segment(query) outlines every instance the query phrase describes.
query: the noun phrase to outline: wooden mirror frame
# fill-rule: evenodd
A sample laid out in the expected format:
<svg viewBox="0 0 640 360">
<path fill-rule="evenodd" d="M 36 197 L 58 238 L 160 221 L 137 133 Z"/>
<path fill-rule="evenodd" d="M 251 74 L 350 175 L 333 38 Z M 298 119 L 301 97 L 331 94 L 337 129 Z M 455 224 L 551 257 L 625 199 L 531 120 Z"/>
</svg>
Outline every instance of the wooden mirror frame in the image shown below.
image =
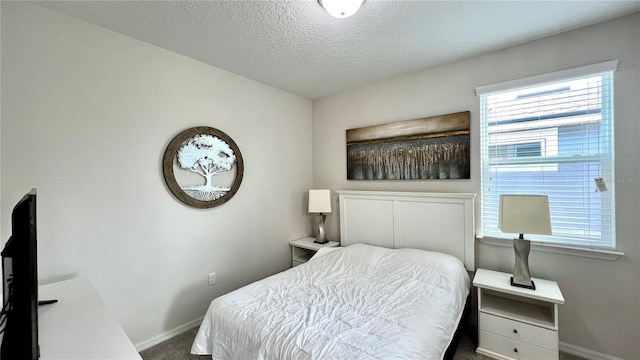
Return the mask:
<svg viewBox="0 0 640 360">
<path fill-rule="evenodd" d="M 163 160 L 163 171 L 164 179 L 169 189 L 178 200 L 192 207 L 199 208 L 210 208 L 222 205 L 232 198 L 238 190 L 243 179 L 244 167 L 243 159 L 240 151 L 236 143 L 225 133 L 217 129 L 203 126 L 189 128 L 183 131 L 174 137 L 168 145 L 164 153 Z M 233 151 L 236 157 L 235 165 L 236 169 L 235 177 L 229 191 L 224 195 L 217 199 L 209 201 L 204 201 L 196 199 L 190 196 L 184 191 L 176 181 L 173 167 L 175 158 L 180 147 L 188 140 L 196 135 L 204 135 L 202 134 L 212 135 L 219 138 L 228 144 Z"/>
</svg>

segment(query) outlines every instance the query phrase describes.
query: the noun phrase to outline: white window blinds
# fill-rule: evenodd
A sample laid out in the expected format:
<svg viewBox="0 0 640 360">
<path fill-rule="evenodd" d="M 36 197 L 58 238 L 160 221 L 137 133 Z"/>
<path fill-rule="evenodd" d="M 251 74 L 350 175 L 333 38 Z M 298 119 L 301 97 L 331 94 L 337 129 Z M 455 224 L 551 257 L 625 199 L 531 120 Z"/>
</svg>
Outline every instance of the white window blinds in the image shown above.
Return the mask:
<svg viewBox="0 0 640 360">
<path fill-rule="evenodd" d="M 515 234 L 503 234 L 498 228 L 499 194 L 544 194 L 549 196 L 553 236 L 526 235 L 532 242 L 539 242 L 604 249 L 615 249 L 615 223 L 614 196 L 615 192 L 613 126 L 613 75 L 618 61 L 603 63 L 515 81 L 478 88 L 481 110 L 481 236 L 511 239 Z M 595 178 L 603 178 L 609 191 L 596 191 Z"/>
</svg>

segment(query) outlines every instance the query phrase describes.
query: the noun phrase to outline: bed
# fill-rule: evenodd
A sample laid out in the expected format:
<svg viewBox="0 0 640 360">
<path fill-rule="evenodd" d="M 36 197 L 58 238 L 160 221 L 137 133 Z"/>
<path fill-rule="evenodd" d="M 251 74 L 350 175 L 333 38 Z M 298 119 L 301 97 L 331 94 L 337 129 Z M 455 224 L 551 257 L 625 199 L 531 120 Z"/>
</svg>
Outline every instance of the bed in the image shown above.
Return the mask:
<svg viewBox="0 0 640 360">
<path fill-rule="evenodd" d="M 341 248 L 321 250 L 307 263 L 251 284 L 213 300 L 203 320 L 191 350 L 193 354 L 210 355 L 216 359 L 444 359 L 464 311 L 469 292 L 470 282 L 467 270 L 473 270 L 473 194 L 451 194 L 339 191 Z"/>
</svg>

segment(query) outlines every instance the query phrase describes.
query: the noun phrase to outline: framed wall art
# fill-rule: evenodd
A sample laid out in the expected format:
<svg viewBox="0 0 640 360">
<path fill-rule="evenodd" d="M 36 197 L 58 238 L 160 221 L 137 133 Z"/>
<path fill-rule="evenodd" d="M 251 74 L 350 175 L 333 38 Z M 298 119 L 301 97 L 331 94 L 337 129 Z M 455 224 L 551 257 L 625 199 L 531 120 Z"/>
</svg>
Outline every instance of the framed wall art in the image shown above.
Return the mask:
<svg viewBox="0 0 640 360">
<path fill-rule="evenodd" d="M 237 145 L 226 133 L 214 128 L 201 126 L 187 129 L 175 136 L 168 145 L 163 156 L 163 173 L 166 184 L 175 197 L 187 205 L 198 208 L 210 208 L 221 205 L 231 199 L 238 190 L 242 181 L 244 170 L 243 158 Z"/>
<path fill-rule="evenodd" d="M 470 111 L 456 113 L 346 130 L 347 160 L 347 180 L 408 180 L 431 179 L 470 179 Z"/>
</svg>

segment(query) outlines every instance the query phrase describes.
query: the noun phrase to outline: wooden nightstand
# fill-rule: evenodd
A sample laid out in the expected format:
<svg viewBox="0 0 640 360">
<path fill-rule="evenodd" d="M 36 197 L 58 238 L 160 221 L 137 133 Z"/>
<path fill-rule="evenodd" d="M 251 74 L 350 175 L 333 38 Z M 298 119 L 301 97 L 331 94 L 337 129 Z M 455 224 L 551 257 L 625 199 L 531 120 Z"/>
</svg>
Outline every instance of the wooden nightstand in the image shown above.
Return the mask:
<svg viewBox="0 0 640 360">
<path fill-rule="evenodd" d="M 536 290 L 515 287 L 510 285 L 510 274 L 482 269 L 478 269 L 475 274 L 473 285 L 478 289 L 478 344 L 477 353 L 499 359 L 559 359 L 558 322 L 558 305 L 564 303 L 564 298 L 556 282 L 542 279 L 533 279 L 536 285 Z"/>
<path fill-rule="evenodd" d="M 292 258 L 292 267 L 299 265 L 308 261 L 320 248 L 327 247 L 338 247 L 339 243 L 334 241 L 330 241 L 324 244 L 319 244 L 314 242 L 316 238 L 310 237 L 300 239 L 296 240 L 290 242 Z"/>
</svg>

